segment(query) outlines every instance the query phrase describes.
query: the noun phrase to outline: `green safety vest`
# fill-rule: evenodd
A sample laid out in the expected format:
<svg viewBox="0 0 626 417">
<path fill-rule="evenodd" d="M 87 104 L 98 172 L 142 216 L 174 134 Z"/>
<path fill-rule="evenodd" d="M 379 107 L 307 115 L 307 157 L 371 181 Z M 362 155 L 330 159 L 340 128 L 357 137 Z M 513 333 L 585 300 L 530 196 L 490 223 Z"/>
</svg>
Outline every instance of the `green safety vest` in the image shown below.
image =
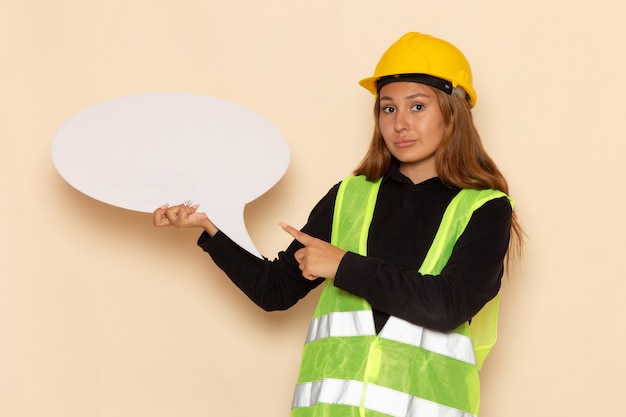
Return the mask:
<svg viewBox="0 0 626 417">
<path fill-rule="evenodd" d="M 376 333 L 370 304 L 365 300 L 335 287 L 332 279 L 327 279 L 311 323 L 304 348 L 300 372 L 292 405 L 292 417 L 428 417 L 432 416 L 467 417 L 478 415 L 480 394 L 478 371 L 496 339 L 497 310 L 498 296 L 489 302 L 472 320 L 472 327 L 467 322 L 452 332 L 434 331 L 392 316 L 388 319 L 380 333 Z M 352 176 L 345 179 L 340 186 L 336 200 L 332 228 L 331 243 L 345 250 L 366 256 L 368 235 L 381 180 L 375 183 L 367 181 L 364 176 Z M 506 196 L 502 191 L 463 189 L 452 200 L 446 210 L 434 240 L 419 271 L 423 274 L 438 275 L 447 263 L 455 243 L 465 228 L 473 212 L 487 201 Z"/>
</svg>

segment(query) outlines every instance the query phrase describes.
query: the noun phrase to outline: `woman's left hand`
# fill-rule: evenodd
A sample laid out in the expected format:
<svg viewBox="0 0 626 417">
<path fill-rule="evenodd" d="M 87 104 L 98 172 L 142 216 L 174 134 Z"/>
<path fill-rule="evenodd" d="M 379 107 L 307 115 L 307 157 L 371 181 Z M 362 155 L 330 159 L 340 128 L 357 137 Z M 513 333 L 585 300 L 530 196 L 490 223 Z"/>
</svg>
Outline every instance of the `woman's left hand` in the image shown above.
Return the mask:
<svg viewBox="0 0 626 417">
<path fill-rule="evenodd" d="M 322 240 L 315 238 L 284 223 L 280 223 L 280 226 L 305 247 L 295 252 L 294 256 L 299 265 L 303 277 L 310 280 L 313 280 L 319 277 L 330 278 L 334 278 L 341 260 L 346 252 Z"/>
</svg>

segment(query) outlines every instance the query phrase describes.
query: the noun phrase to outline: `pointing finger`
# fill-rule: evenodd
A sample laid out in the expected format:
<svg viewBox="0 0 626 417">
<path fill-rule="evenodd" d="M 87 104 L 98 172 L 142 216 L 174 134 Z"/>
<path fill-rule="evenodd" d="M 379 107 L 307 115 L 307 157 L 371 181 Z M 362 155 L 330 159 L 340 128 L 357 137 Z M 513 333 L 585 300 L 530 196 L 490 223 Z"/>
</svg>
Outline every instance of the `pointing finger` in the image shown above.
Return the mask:
<svg viewBox="0 0 626 417">
<path fill-rule="evenodd" d="M 307 234 L 298 230 L 291 226 L 281 222 L 279 225 L 296 240 L 305 246 L 311 243 L 314 238 Z"/>
</svg>

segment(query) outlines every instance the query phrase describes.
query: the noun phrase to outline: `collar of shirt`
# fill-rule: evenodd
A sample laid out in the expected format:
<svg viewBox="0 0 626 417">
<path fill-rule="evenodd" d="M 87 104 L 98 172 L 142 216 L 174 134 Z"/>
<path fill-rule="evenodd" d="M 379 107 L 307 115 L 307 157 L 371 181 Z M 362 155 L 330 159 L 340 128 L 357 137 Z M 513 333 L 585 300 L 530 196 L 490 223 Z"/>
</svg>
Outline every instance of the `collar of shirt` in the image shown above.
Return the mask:
<svg viewBox="0 0 626 417">
<path fill-rule="evenodd" d="M 414 184 L 411 180 L 400 171 L 398 161 L 393 161 L 383 179 L 383 182 L 392 181 L 403 184 L 407 184 L 413 186 L 421 185 L 436 184 L 440 187 L 441 181 L 438 177 L 434 177 L 426 180 L 418 184 Z"/>
</svg>

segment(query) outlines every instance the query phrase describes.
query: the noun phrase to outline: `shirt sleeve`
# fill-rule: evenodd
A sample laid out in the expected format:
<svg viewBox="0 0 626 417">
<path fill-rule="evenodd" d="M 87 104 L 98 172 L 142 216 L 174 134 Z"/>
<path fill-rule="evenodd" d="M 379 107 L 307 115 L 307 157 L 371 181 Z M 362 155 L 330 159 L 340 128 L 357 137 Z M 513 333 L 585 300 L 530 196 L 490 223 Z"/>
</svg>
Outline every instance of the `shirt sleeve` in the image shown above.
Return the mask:
<svg viewBox="0 0 626 417">
<path fill-rule="evenodd" d="M 506 197 L 488 202 L 474 212 L 465 230 L 456 243 L 451 257 L 439 276 L 423 275 L 417 272 L 400 268 L 377 258 L 361 256 L 350 252 L 345 255 L 341 262 L 335 278 L 335 286 L 355 295 L 365 298 L 376 310 L 434 330 L 450 331 L 469 320 L 491 299 L 498 293 L 504 269 L 504 259 L 509 243 L 512 208 Z"/>
<path fill-rule="evenodd" d="M 220 231 L 215 236 L 211 237 L 205 232 L 198 238 L 198 245 L 209 254 L 217 266 L 224 271 L 231 281 L 249 297 L 253 302 L 266 311 L 284 310 L 294 305 L 312 290 L 323 282 L 322 278 L 312 281 L 304 278 L 294 257 L 294 253 L 303 246 L 299 242 L 293 241 L 285 251 L 280 251 L 275 259 L 260 258 L 250 253 L 241 247 Z M 333 209 L 338 183 L 318 203 L 312 211 L 307 223 L 301 230 L 320 239 L 328 241 L 330 236 Z"/>
</svg>

